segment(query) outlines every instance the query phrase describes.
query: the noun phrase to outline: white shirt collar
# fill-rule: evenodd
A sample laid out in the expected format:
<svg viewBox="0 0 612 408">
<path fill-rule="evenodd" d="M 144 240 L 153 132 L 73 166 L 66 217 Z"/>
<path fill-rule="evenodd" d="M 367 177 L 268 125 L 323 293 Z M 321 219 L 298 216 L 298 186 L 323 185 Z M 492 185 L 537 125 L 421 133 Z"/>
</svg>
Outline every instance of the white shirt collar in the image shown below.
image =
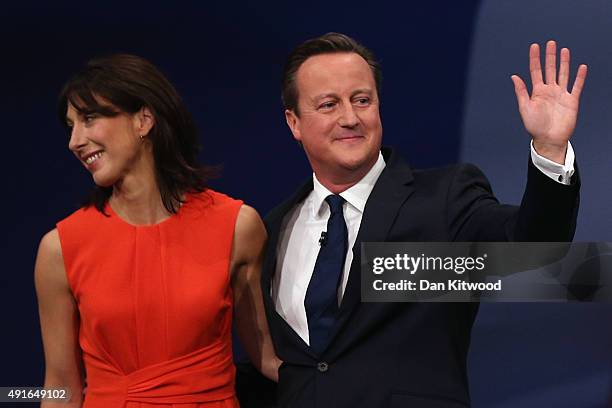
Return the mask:
<svg viewBox="0 0 612 408">
<path fill-rule="evenodd" d="M 375 184 L 386 165 L 381 152 L 379 152 L 378 158 L 375 164 L 359 182 L 348 189 L 339 194 L 349 204 L 362 214 L 368 198 Z M 315 174 L 313 172 L 313 192 L 312 197 L 312 216 L 315 218 L 324 214 L 323 205 L 325 198 L 333 193 L 331 192 L 319 182 Z"/>
</svg>

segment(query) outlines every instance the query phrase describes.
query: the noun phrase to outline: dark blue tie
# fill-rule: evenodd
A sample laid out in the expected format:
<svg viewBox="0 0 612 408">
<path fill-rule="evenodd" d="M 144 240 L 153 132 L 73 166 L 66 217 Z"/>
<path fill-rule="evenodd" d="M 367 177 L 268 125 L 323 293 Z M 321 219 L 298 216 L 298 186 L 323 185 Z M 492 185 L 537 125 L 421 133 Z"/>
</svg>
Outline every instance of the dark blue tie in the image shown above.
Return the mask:
<svg viewBox="0 0 612 408">
<path fill-rule="evenodd" d="M 314 269 L 306 294 L 304 303 L 308 322 L 310 345 L 314 351 L 321 353 L 327 345 L 331 328 L 335 322 L 338 306 L 337 292 L 344 267 L 345 256 L 347 251 L 348 232 L 343 213 L 343 207 L 344 199 L 337 195 L 329 195 L 325 200 L 329 205 L 331 212 L 327 225 L 327 232 L 320 241 L 321 245 Z"/>
</svg>

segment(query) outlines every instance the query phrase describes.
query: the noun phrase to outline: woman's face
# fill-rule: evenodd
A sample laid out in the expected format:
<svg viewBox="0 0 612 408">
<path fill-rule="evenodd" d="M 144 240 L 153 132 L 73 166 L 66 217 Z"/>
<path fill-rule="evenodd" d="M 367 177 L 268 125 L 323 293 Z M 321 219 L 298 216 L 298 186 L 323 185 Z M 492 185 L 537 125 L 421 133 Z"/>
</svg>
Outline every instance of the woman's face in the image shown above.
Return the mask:
<svg viewBox="0 0 612 408">
<path fill-rule="evenodd" d="M 144 114 L 141 112 L 134 114 L 120 113 L 113 117 L 107 117 L 96 113 L 86 114 L 79 112 L 69 102 L 66 117 L 67 123 L 71 131 L 69 143 L 69 148 L 92 175 L 96 185 L 104 187 L 111 186 L 135 169 L 145 153 L 143 138 L 151 128 L 143 125 Z"/>
</svg>

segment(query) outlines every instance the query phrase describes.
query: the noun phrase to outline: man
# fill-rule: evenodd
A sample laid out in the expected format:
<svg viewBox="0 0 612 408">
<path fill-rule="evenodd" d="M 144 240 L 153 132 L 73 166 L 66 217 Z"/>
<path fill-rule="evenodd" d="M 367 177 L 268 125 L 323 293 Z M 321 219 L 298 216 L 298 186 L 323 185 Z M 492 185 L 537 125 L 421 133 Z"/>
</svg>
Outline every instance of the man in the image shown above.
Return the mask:
<svg viewBox="0 0 612 408">
<path fill-rule="evenodd" d="M 360 243 L 371 241 L 566 241 L 573 237 L 578 206 L 578 183 L 574 175 L 573 154 L 569 139 L 575 127 L 580 93 L 586 76 L 586 66 L 580 66 L 572 93 L 566 91 L 569 74 L 569 50 L 562 49 L 558 80 L 556 73 L 556 43 L 547 43 L 545 83 L 542 77 L 537 44 L 530 48 L 530 63 L 533 91 L 530 98 L 522 79 L 512 76 L 523 123 L 532 137 L 532 154 L 526 191 L 520 208 L 497 203 L 483 174 L 473 166 L 466 165 L 426 171 L 412 171 L 392 149 L 381 148 L 382 128 L 379 112 L 380 69 L 371 52 L 344 34 L 330 33 L 302 44 L 291 53 L 284 72 L 283 93 L 286 120 L 295 139 L 302 145 L 313 170 L 313 177 L 294 195 L 267 216 L 269 247 L 262 277 L 265 306 L 277 354 L 284 362 L 279 371 L 279 406 L 284 407 L 464 407 L 470 405 L 466 365 L 471 330 L 478 304 L 396 303 L 360 303 Z"/>
</svg>

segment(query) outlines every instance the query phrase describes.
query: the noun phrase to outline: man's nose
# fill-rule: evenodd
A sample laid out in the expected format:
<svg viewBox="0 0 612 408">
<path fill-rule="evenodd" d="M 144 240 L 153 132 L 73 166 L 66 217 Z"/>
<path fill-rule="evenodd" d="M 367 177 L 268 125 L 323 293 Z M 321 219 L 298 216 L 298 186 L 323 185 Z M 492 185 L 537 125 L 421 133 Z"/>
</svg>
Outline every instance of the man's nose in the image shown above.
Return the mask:
<svg viewBox="0 0 612 408">
<path fill-rule="evenodd" d="M 352 128 L 358 125 L 359 120 L 354 109 L 353 105 L 349 103 L 344 105 L 344 108 L 339 118 L 339 125 L 343 127 L 347 127 Z"/>
</svg>

